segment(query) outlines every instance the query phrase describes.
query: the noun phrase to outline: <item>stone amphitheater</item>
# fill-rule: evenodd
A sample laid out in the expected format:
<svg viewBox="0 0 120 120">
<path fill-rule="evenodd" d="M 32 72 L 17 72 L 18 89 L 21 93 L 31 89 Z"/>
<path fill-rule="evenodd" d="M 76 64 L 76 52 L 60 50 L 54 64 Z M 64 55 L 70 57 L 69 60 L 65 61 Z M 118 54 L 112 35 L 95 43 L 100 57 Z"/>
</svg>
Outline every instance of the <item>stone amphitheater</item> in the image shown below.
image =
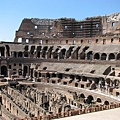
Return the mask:
<svg viewBox="0 0 120 120">
<path fill-rule="evenodd" d="M 113 110 L 113 107 L 116 111 L 120 106 L 120 13 L 115 13 L 110 15 L 89 17 L 83 20 L 76 20 L 73 18 L 47 19 L 43 19 L 33 18 L 29 19 L 27 18 L 23 19 L 18 30 L 16 32 L 14 42 L 9 42 L 1 41 L 0 44 L 0 116 L 1 120 L 42 120 L 61 119 L 68 118 L 68 120 L 73 120 L 75 115 L 77 115 L 81 117 L 82 116 L 87 113 L 90 115 L 103 111 Z"/>
</svg>

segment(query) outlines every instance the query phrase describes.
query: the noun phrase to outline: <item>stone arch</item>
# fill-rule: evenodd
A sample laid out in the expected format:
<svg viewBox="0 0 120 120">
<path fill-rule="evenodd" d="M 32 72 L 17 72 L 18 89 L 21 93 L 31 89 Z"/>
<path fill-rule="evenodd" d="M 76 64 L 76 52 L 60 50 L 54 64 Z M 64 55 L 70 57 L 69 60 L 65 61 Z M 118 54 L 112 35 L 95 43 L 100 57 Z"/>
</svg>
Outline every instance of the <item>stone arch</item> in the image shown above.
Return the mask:
<svg viewBox="0 0 120 120">
<path fill-rule="evenodd" d="M 117 79 L 114 80 L 114 85 L 115 87 L 119 86 L 119 80 Z"/>
<path fill-rule="evenodd" d="M 23 57 L 23 53 L 20 51 L 19 53 L 18 51 L 18 56 L 19 58 Z"/>
<path fill-rule="evenodd" d="M 79 96 L 81 98 L 85 98 L 85 96 L 82 92 Z"/>
<path fill-rule="evenodd" d="M 104 103 L 104 105 L 109 105 L 109 101 L 106 100 Z"/>
<path fill-rule="evenodd" d="M 106 82 L 109 86 L 111 82 L 111 79 L 110 78 L 106 78 Z"/>
<path fill-rule="evenodd" d="M 59 48 L 57 48 L 56 48 L 54 53 L 53 51 L 53 59 L 58 59 L 58 54 Z"/>
<path fill-rule="evenodd" d="M 87 105 L 88 104 L 92 104 L 94 100 L 93 96 L 91 95 L 89 95 L 86 100 Z"/>
<path fill-rule="evenodd" d="M 6 56 L 10 56 L 10 46 L 9 45 L 5 45 L 6 49 Z"/>
<path fill-rule="evenodd" d="M 92 60 L 93 53 L 91 52 L 93 51 L 89 51 L 87 54 L 87 60 Z"/>
<path fill-rule="evenodd" d="M 5 56 L 5 47 L 0 47 L 0 56 Z"/>
<path fill-rule="evenodd" d="M 115 55 L 112 53 L 110 53 L 108 59 L 109 60 L 115 59 Z"/>
<path fill-rule="evenodd" d="M 42 57 L 45 58 L 46 52 L 48 48 L 48 46 L 45 46 L 42 51 Z"/>
<path fill-rule="evenodd" d="M 120 60 L 120 53 L 118 53 L 117 56 L 117 60 Z"/>
<path fill-rule="evenodd" d="M 75 87 L 78 87 L 78 83 L 75 83 Z"/>
<path fill-rule="evenodd" d="M 33 55 L 35 50 L 35 46 L 31 46 L 30 54 L 31 53 Z"/>
<path fill-rule="evenodd" d="M 48 73 L 46 73 L 46 77 L 49 78 L 50 78 L 50 74 Z"/>
<path fill-rule="evenodd" d="M 25 77 L 27 75 L 28 71 L 28 66 L 24 66 L 23 71 L 23 76 Z"/>
<path fill-rule="evenodd" d="M 85 59 L 85 52 L 81 52 L 80 55 L 80 59 L 86 60 Z"/>
<path fill-rule="evenodd" d="M 96 102 L 101 103 L 102 103 L 102 100 L 99 98 L 97 98 Z"/>
<path fill-rule="evenodd" d="M 58 76 L 58 78 L 62 79 L 63 78 L 63 74 L 61 73 L 59 73 Z"/>
<path fill-rule="evenodd" d="M 12 57 L 15 57 L 16 59 L 17 55 L 17 52 L 13 51 L 12 53 Z"/>
<path fill-rule="evenodd" d="M 29 46 L 27 44 L 24 48 L 25 51 L 28 51 L 29 50 Z"/>
<path fill-rule="evenodd" d="M 24 57 L 28 57 L 28 52 L 26 51 L 24 51 Z"/>
<path fill-rule="evenodd" d="M 7 76 L 8 71 L 6 66 L 2 65 L 4 66 L 1 66 L 1 75 Z"/>
<path fill-rule="evenodd" d="M 52 77 L 56 77 L 56 74 L 54 73 L 51 74 Z"/>
<path fill-rule="evenodd" d="M 94 55 L 94 59 L 99 60 L 100 58 L 100 54 L 99 53 L 95 53 Z"/>
<path fill-rule="evenodd" d="M 106 60 L 107 56 L 107 54 L 106 53 L 102 53 L 101 56 L 101 60 Z"/>
<path fill-rule="evenodd" d="M 64 59 L 65 57 L 66 49 L 64 47 L 60 52 L 60 59 Z"/>
<path fill-rule="evenodd" d="M 64 106 L 64 111 L 66 112 L 71 110 L 71 106 L 68 104 Z"/>
</svg>

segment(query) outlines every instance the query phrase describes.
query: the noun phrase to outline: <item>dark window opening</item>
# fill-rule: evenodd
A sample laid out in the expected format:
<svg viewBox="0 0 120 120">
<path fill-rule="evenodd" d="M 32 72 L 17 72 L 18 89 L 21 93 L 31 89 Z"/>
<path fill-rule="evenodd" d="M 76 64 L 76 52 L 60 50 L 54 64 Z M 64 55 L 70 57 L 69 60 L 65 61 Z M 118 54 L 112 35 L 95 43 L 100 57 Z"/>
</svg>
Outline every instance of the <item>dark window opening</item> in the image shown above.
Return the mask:
<svg viewBox="0 0 120 120">
<path fill-rule="evenodd" d="M 11 65 L 9 65 L 9 69 L 11 69 Z"/>
<path fill-rule="evenodd" d="M 81 88 L 84 88 L 84 84 L 81 84 Z"/>
<path fill-rule="evenodd" d="M 81 43 L 83 43 L 83 40 L 81 40 Z"/>
<path fill-rule="evenodd" d="M 63 82 L 64 85 L 67 85 L 67 82 Z"/>
<path fill-rule="evenodd" d="M 96 39 L 96 43 L 98 43 L 98 39 Z"/>
<path fill-rule="evenodd" d="M 66 68 L 65 72 L 66 71 L 67 73 L 70 69 L 71 68 Z"/>
<path fill-rule="evenodd" d="M 111 44 L 113 41 L 113 37 L 111 40 Z"/>
<path fill-rule="evenodd" d="M 103 44 L 106 44 L 106 39 L 103 39 Z"/>
<path fill-rule="evenodd" d="M 53 85 L 54 83 L 56 82 L 52 80 Z"/>
<path fill-rule="evenodd" d="M 95 70 L 91 70 L 93 71 L 90 71 L 90 73 L 95 73 Z"/>
<path fill-rule="evenodd" d="M 46 44 L 48 44 L 48 40 L 46 40 Z"/>
<path fill-rule="evenodd" d="M 43 70 L 46 70 L 47 68 L 48 67 L 44 67 Z"/>
<path fill-rule="evenodd" d="M 68 40 L 66 40 L 66 44 L 68 44 Z"/>
</svg>

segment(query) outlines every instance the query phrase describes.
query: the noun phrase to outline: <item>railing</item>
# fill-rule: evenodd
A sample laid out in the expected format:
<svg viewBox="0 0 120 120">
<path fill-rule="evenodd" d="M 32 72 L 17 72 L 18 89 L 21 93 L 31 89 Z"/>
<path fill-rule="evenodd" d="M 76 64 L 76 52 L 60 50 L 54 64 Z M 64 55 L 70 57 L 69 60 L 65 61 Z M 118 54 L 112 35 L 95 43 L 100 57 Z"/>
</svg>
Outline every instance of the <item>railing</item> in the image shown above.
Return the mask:
<svg viewBox="0 0 120 120">
<path fill-rule="evenodd" d="M 73 116 L 78 115 L 90 113 L 100 111 L 111 109 L 117 108 L 120 107 L 120 103 L 116 104 L 105 105 L 101 106 L 101 105 L 95 107 L 87 108 L 75 110 L 70 111 L 56 114 L 52 114 L 46 115 L 35 117 L 27 118 L 27 117 L 23 119 L 15 119 L 18 120 L 48 120 L 61 118 Z"/>
</svg>

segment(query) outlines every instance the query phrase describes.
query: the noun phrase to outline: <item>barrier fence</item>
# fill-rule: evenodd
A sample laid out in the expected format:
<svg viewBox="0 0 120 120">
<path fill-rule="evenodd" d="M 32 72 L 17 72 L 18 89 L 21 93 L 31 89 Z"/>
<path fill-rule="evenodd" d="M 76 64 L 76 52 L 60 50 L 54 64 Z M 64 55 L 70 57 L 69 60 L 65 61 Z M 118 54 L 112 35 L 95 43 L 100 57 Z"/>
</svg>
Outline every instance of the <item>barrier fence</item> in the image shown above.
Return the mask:
<svg viewBox="0 0 120 120">
<path fill-rule="evenodd" d="M 120 103 L 116 104 L 104 105 L 100 106 L 102 105 L 99 105 L 95 107 L 81 109 L 68 111 L 67 112 L 63 112 L 55 114 L 51 114 L 35 117 L 27 118 L 27 117 L 23 119 L 18 119 L 18 118 L 15 120 L 48 120 L 60 118 L 68 117 L 78 115 L 90 113 L 100 111 L 107 110 L 111 109 L 118 108 L 120 107 Z"/>
</svg>

